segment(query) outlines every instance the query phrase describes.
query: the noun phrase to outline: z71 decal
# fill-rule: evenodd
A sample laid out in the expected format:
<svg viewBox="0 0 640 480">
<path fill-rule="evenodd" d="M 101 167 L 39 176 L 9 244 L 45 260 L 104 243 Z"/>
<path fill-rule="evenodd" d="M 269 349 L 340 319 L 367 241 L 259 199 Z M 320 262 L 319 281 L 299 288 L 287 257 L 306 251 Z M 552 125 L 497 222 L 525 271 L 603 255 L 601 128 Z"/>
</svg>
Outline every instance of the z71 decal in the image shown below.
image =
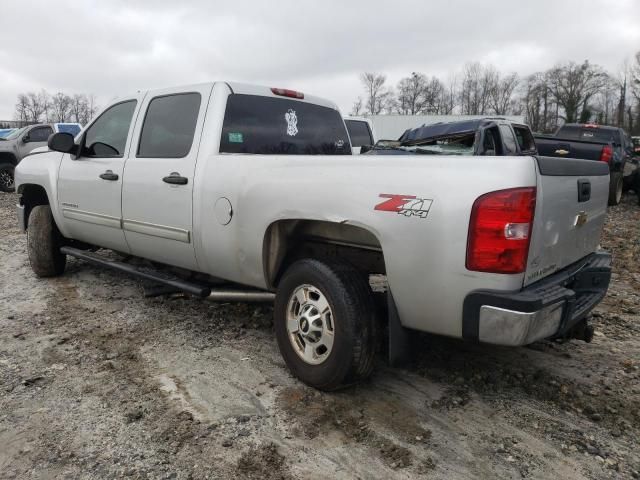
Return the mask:
<svg viewBox="0 0 640 480">
<path fill-rule="evenodd" d="M 426 219 L 433 201 L 434 200 L 420 198 L 410 195 L 384 194 L 380 194 L 379 197 L 388 199 L 383 202 L 376 205 L 374 209 L 378 211 L 383 211 L 394 212 L 408 217 L 412 216 L 416 216 L 420 218 Z"/>
</svg>

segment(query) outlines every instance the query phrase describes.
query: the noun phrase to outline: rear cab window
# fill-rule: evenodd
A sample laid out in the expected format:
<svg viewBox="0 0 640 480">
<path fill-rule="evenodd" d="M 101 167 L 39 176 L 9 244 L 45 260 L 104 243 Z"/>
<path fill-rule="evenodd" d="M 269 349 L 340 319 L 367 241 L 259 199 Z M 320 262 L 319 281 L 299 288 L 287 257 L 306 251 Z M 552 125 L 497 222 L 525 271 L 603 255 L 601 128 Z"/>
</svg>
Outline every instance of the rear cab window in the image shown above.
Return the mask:
<svg viewBox="0 0 640 480">
<path fill-rule="evenodd" d="M 364 146 L 373 145 L 374 143 L 373 139 L 368 123 L 363 121 L 355 120 L 344 120 L 347 127 L 351 141 L 352 147 L 360 147 Z"/>
<path fill-rule="evenodd" d="M 241 94 L 231 94 L 228 98 L 225 112 L 220 147 L 220 153 L 268 154 L 287 155 L 351 155 L 351 147 L 343 118 L 337 110 L 319 105 L 290 99 Z"/>
<path fill-rule="evenodd" d="M 600 142 L 606 143 L 611 142 L 617 145 L 621 145 L 621 139 L 619 130 L 611 128 L 600 128 L 596 126 L 570 125 L 572 126 L 564 126 L 559 129 L 556 136 L 563 138 L 587 141 Z"/>
</svg>

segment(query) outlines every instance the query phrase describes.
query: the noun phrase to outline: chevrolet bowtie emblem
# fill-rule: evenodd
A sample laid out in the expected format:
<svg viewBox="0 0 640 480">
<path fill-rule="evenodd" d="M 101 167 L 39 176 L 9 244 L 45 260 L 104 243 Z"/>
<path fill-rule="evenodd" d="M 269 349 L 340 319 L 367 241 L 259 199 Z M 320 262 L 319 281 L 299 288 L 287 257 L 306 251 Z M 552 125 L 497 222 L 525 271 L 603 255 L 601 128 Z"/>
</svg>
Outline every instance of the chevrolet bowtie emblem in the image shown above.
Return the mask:
<svg viewBox="0 0 640 480">
<path fill-rule="evenodd" d="M 566 155 L 570 152 L 568 150 L 560 149 L 559 149 L 555 151 L 556 154 L 561 155 Z"/>
<path fill-rule="evenodd" d="M 580 211 L 576 217 L 575 223 L 575 227 L 580 227 L 585 224 L 586 224 L 588 219 L 588 215 L 585 211 Z"/>
</svg>

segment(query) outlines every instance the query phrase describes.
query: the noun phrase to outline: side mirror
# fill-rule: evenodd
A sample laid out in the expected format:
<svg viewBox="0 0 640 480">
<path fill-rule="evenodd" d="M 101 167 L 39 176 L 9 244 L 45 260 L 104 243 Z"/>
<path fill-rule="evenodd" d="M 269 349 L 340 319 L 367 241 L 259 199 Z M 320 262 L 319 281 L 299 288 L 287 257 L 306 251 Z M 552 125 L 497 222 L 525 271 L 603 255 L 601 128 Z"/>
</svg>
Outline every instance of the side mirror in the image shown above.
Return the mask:
<svg viewBox="0 0 640 480">
<path fill-rule="evenodd" d="M 363 154 L 372 150 L 373 148 L 373 146 L 371 145 L 362 145 L 361 148 L 360 153 Z"/>
<path fill-rule="evenodd" d="M 22 140 L 22 143 L 28 143 L 30 140 L 30 138 L 28 134 L 26 135 L 24 135 L 21 140 Z"/>
<path fill-rule="evenodd" d="M 74 137 L 69 133 L 64 132 L 60 132 L 49 136 L 48 141 L 48 148 L 52 150 L 64 153 L 68 153 L 73 154 L 77 151 L 77 147 L 74 142 Z"/>
</svg>

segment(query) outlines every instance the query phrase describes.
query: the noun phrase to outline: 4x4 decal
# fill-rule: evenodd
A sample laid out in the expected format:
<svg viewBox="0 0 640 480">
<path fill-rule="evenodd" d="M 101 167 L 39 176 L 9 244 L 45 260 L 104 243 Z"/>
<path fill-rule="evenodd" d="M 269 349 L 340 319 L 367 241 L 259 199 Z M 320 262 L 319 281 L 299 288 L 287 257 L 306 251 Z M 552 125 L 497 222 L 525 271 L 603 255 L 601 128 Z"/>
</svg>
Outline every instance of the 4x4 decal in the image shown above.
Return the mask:
<svg viewBox="0 0 640 480">
<path fill-rule="evenodd" d="M 426 218 L 431 207 L 433 200 L 431 199 L 418 198 L 412 195 L 384 194 L 380 194 L 379 197 L 388 199 L 383 202 L 376 205 L 374 209 L 378 211 L 383 211 L 394 212 L 408 217 L 413 216 L 417 216 L 420 218 Z"/>
</svg>

